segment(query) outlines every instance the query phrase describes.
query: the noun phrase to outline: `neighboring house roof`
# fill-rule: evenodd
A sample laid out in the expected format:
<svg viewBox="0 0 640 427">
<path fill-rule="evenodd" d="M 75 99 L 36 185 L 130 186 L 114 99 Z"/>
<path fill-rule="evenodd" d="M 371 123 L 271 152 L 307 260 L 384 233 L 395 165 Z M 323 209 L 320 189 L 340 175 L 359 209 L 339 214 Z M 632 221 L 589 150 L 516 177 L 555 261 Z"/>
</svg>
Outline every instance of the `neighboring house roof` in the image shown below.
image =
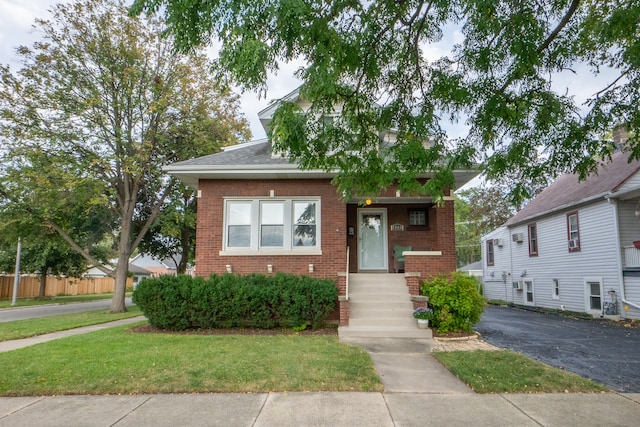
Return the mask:
<svg viewBox="0 0 640 427">
<path fill-rule="evenodd" d="M 467 271 L 482 270 L 483 265 L 481 260 L 476 262 L 465 265 L 457 269 L 460 271 Z"/>
<path fill-rule="evenodd" d="M 611 161 L 600 166 L 595 174 L 580 182 L 577 174 L 570 174 L 562 175 L 504 224 L 508 226 L 532 220 L 540 216 L 559 210 L 566 209 L 579 204 L 602 198 L 617 191 L 632 177 L 637 174 L 640 169 L 640 161 L 636 160 L 629 162 L 629 153 L 617 152 L 612 157 Z"/>
<path fill-rule="evenodd" d="M 133 273 L 137 276 L 150 276 L 154 273 L 144 268 L 130 263 L 128 269 L 128 271 Z M 95 277 L 105 277 L 108 275 L 98 268 L 92 265 L 84 274 L 84 276 Z"/>
<path fill-rule="evenodd" d="M 171 258 L 160 259 L 150 255 L 143 254 L 139 254 L 131 260 L 131 264 L 142 267 L 153 268 L 158 268 L 177 269 L 177 263 L 179 263 L 181 259 L 181 255 L 176 255 L 176 262 Z"/>
</svg>

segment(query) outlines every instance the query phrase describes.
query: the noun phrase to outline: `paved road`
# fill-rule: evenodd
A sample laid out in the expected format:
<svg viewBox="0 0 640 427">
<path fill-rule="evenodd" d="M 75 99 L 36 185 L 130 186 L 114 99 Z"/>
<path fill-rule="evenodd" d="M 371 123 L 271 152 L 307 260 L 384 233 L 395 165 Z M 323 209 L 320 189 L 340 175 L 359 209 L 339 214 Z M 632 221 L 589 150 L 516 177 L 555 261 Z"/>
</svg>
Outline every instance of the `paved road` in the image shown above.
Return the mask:
<svg viewBox="0 0 640 427">
<path fill-rule="evenodd" d="M 45 317 L 63 314 L 69 314 L 102 309 L 108 309 L 111 304 L 111 299 L 106 299 L 87 302 L 60 304 L 54 304 L 38 306 L 19 307 L 8 309 L 0 310 L 0 322 L 5 322 Z M 130 297 L 125 300 L 127 306 L 133 305 Z"/>
<path fill-rule="evenodd" d="M 482 334 L 484 340 L 492 344 L 516 351 L 553 366 L 563 368 L 603 384 L 618 392 L 640 392 L 640 329 L 624 327 L 614 322 L 601 320 L 586 320 L 566 318 L 555 314 L 544 314 L 514 308 L 487 306 L 480 322 L 475 329 Z"/>
</svg>

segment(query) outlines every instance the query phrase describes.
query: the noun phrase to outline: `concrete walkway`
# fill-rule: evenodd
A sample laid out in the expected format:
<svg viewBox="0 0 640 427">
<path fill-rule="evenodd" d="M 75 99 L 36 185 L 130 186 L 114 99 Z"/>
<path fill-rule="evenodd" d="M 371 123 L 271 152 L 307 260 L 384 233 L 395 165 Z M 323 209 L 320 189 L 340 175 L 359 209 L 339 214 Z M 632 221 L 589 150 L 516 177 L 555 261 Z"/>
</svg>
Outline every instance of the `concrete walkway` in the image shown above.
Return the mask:
<svg viewBox="0 0 640 427">
<path fill-rule="evenodd" d="M 483 395 L 474 393 L 430 356 L 433 339 L 371 338 L 351 338 L 347 343 L 365 348 L 371 355 L 385 389 L 384 393 L 340 392 L 217 394 L 185 394 L 117 396 L 61 396 L 0 398 L 0 427 L 46 426 L 229 426 L 426 426 L 637 426 L 640 419 L 640 394 L 503 394 Z M 64 337 L 139 321 L 142 317 L 129 319 L 36 337 L 11 343 L 0 343 L 1 352 Z"/>
<path fill-rule="evenodd" d="M 23 339 L 0 342 L 0 352 L 5 352 L 14 350 L 53 340 L 87 333 L 142 321 L 146 319 L 144 316 L 136 316 L 138 317 L 129 318 L 111 322 L 78 328 L 41 335 Z"/>
</svg>

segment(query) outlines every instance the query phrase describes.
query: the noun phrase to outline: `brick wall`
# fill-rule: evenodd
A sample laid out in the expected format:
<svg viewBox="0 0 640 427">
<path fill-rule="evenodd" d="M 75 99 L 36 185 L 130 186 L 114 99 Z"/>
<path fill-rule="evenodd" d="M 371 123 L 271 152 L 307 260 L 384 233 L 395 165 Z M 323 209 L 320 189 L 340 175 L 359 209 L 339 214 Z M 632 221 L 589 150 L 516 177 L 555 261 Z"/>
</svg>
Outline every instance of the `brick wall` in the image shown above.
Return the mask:
<svg viewBox="0 0 640 427">
<path fill-rule="evenodd" d="M 346 206 L 339 198 L 334 186 L 327 180 L 201 180 L 199 185 L 202 195 L 198 202 L 196 254 L 196 266 L 197 274 L 206 277 L 213 273 L 221 274 L 226 272 L 226 265 L 230 265 L 234 274 L 258 273 L 267 274 L 267 265 L 272 265 L 274 273 L 279 272 L 299 274 L 336 280 L 337 272 L 346 270 Z M 223 247 L 224 197 L 268 198 L 272 189 L 276 198 L 301 197 L 319 197 L 321 201 L 321 245 L 322 255 L 293 255 L 223 256 L 219 254 Z M 309 273 L 309 264 L 313 264 L 314 272 Z"/>
</svg>

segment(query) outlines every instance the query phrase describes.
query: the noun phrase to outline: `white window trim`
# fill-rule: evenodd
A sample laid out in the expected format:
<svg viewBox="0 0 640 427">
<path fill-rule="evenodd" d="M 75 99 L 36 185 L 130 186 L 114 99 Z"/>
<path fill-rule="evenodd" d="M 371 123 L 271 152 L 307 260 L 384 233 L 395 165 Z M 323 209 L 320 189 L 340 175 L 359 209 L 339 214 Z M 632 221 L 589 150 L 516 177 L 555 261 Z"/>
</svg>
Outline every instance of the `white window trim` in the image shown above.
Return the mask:
<svg viewBox="0 0 640 427">
<path fill-rule="evenodd" d="M 321 244 L 321 202 L 320 197 L 293 197 L 279 198 L 265 197 L 261 198 L 239 197 L 227 197 L 223 198 L 224 208 L 222 242 L 222 249 L 219 253 L 220 256 L 264 256 L 283 255 L 287 256 L 316 255 L 322 255 Z M 285 206 L 284 231 L 284 247 L 260 247 L 260 207 L 262 202 L 283 202 Z M 311 201 L 316 204 L 316 243 L 315 247 L 297 247 L 292 245 L 293 213 L 293 202 Z M 244 248 L 227 247 L 228 239 L 228 201 L 239 202 L 251 202 L 251 234 L 250 247 Z"/>
<path fill-rule="evenodd" d="M 535 283 L 533 278 L 529 278 L 527 279 L 523 279 L 523 304 L 526 305 L 531 306 L 535 306 Z M 527 282 L 531 282 L 531 288 L 532 300 L 531 302 L 527 301 Z"/>
<path fill-rule="evenodd" d="M 559 279 L 552 279 L 552 299 L 559 300 L 560 300 L 560 296 L 559 294 L 560 290 Z M 556 296 L 556 287 L 558 289 L 558 293 Z"/>
<path fill-rule="evenodd" d="M 584 288 L 585 308 L 585 312 L 594 315 L 601 315 L 604 301 L 604 297 L 603 292 L 604 292 L 603 277 L 584 277 Z M 591 309 L 590 298 L 590 287 L 589 283 L 598 282 L 600 286 L 600 298 L 601 308 L 598 310 Z"/>
</svg>

